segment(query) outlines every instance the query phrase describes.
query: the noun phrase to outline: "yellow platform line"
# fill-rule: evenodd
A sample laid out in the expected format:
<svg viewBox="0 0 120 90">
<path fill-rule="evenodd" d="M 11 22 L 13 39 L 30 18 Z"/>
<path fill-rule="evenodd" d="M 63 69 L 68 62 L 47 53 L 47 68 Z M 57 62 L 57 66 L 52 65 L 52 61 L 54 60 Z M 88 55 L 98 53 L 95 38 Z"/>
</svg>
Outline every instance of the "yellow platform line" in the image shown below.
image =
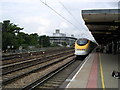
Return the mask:
<svg viewBox="0 0 120 90">
<path fill-rule="evenodd" d="M 101 79 L 102 86 L 103 90 L 105 90 L 105 87 L 104 78 L 102 66 L 100 55 L 100 52 L 99 54 L 100 66 Z"/>
</svg>

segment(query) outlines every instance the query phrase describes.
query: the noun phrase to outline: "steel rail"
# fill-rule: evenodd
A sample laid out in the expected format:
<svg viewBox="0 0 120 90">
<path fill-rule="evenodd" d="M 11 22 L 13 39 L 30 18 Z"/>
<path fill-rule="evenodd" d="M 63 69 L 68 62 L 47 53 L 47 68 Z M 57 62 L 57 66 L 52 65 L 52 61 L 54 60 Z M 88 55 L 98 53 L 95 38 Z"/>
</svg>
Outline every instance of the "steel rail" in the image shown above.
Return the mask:
<svg viewBox="0 0 120 90">
<path fill-rule="evenodd" d="M 70 55 L 62 57 L 63 58 L 58 59 L 58 60 L 48 64 L 41 67 L 40 65 L 40 67 L 29 71 L 16 76 L 8 79 L 2 82 L 3 85 L 5 85 L 15 80 L 30 74 L 31 73 L 35 72 L 39 70 L 41 70 L 45 68 L 47 68 L 47 67 L 62 61 L 67 58 L 73 56 L 73 54 L 70 54 Z"/>
<path fill-rule="evenodd" d="M 51 72 L 46 75 L 45 75 L 39 79 L 35 81 L 34 81 L 31 83 L 23 87 L 21 90 L 32 90 L 33 89 L 47 80 L 52 77 L 65 68 L 69 65 L 73 63 L 75 60 L 76 59 L 72 59 L 72 60 L 63 65 L 55 70 Z"/>
<path fill-rule="evenodd" d="M 28 61 L 30 62 L 25 61 L 25 63 L 23 62 L 22 61 L 19 65 L 19 63 L 7 66 L 2 68 L 2 69 L 11 67 L 20 65 L 21 63 L 21 65 L 26 63 L 27 64 L 28 62 L 28 65 L 24 65 L 23 67 L 18 66 L 21 68 L 15 68 L 17 69 L 6 71 L 8 72 L 3 72 L 2 75 L 3 75 L 13 72 L 23 69 L 28 67 L 42 63 L 48 61 L 49 58 L 54 57 L 62 54 L 69 53 L 67 52 L 63 52 L 56 54 L 44 57 L 45 58 L 41 58 L 41 62 L 40 59 L 34 59 L 34 61 L 32 60 Z M 47 60 L 43 60 L 46 58 L 48 58 Z M 32 62 L 36 62 L 37 63 L 32 63 Z M 72 52 L 71 50 L 70 52 Z M 31 65 L 30 63 L 31 61 Z"/>
</svg>

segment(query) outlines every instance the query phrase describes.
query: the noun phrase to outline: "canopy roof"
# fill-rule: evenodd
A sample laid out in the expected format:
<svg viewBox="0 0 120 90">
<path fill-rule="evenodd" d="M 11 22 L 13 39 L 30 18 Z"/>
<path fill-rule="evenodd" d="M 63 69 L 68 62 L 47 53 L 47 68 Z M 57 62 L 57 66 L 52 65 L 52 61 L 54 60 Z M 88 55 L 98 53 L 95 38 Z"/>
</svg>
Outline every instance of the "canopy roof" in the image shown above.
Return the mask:
<svg viewBox="0 0 120 90">
<path fill-rule="evenodd" d="M 82 10 L 82 16 L 85 22 L 85 23 L 89 29 L 96 40 L 99 44 L 106 43 L 104 42 L 109 42 L 110 39 L 111 41 L 111 38 L 115 38 L 119 37 L 120 33 L 120 22 L 119 18 L 120 14 L 120 9 L 98 9 L 96 10 Z"/>
</svg>

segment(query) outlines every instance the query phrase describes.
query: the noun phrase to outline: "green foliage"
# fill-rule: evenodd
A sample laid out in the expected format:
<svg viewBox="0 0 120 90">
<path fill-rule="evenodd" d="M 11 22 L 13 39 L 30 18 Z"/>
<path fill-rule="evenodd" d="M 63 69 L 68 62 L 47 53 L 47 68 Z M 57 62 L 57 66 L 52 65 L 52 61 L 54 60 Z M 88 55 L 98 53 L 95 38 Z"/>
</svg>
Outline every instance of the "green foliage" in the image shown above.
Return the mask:
<svg viewBox="0 0 120 90">
<path fill-rule="evenodd" d="M 19 44 L 17 40 L 17 38 L 15 34 L 16 33 L 20 33 L 18 32 L 24 28 L 21 28 L 16 25 L 12 23 L 11 24 L 9 20 L 5 20 L 7 21 L 3 21 L 2 26 L 2 48 L 3 50 L 7 49 L 8 46 L 12 46 L 10 48 L 14 49 L 12 48 L 18 48 Z"/>
<path fill-rule="evenodd" d="M 50 46 L 53 47 L 60 47 L 58 44 L 54 43 Z"/>
<path fill-rule="evenodd" d="M 10 23 L 10 20 L 5 20 L 4 22 L 3 20 L 2 29 L 3 32 L 15 33 L 19 33 L 20 30 L 23 30 L 23 28 L 21 28 L 16 25 L 12 23 Z"/>
<path fill-rule="evenodd" d="M 42 36 L 40 36 L 39 39 L 39 43 L 41 46 L 42 47 L 49 47 L 50 45 L 50 41 L 48 36 L 44 35 Z"/>
<path fill-rule="evenodd" d="M 2 48 L 5 49 L 8 47 L 6 46 L 12 46 L 14 43 L 14 34 L 8 32 L 4 32 L 3 34 L 2 32 Z"/>
<path fill-rule="evenodd" d="M 38 37 L 37 33 L 33 34 L 30 34 L 29 37 L 30 41 L 29 45 L 37 45 L 38 43 Z"/>
<path fill-rule="evenodd" d="M 10 20 L 5 20 L 7 21 L 3 21 L 2 26 L 2 49 L 5 50 L 6 50 L 9 45 L 10 47 L 10 49 L 19 49 L 20 45 L 21 47 L 22 45 L 23 49 L 28 49 L 28 46 L 34 46 L 38 48 L 39 47 L 49 47 L 50 45 L 49 37 L 44 35 L 42 36 L 38 36 L 38 35 L 37 33 L 31 34 L 30 35 L 23 32 L 21 32 L 19 31 L 24 29 L 20 27 L 19 27 L 16 25 L 12 23 L 10 23 Z"/>
<path fill-rule="evenodd" d="M 62 45 L 64 46 L 67 46 L 67 43 L 65 42 L 64 41 Z"/>
</svg>

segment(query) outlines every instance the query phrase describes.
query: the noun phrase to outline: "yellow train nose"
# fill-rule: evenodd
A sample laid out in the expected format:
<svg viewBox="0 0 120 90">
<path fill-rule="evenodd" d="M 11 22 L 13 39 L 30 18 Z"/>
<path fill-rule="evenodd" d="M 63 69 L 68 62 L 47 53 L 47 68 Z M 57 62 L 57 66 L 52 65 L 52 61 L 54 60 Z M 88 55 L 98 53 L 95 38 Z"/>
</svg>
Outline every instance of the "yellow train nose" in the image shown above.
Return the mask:
<svg viewBox="0 0 120 90">
<path fill-rule="evenodd" d="M 87 49 L 77 49 L 75 50 L 81 51 L 85 51 Z"/>
<path fill-rule="evenodd" d="M 87 49 L 89 47 L 90 41 L 88 41 L 88 43 L 82 46 L 81 46 L 76 43 L 75 44 L 75 49 L 78 50 L 76 49 L 81 50 L 82 50 L 82 51 Z"/>
</svg>

